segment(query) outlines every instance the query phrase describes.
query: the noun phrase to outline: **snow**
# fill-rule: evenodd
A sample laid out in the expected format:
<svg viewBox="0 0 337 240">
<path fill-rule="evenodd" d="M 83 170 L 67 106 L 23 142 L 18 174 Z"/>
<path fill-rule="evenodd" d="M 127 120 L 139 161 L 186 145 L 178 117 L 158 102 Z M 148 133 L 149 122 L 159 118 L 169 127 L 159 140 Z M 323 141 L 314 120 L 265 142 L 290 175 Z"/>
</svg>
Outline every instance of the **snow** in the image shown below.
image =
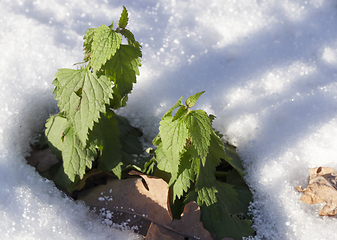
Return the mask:
<svg viewBox="0 0 337 240">
<path fill-rule="evenodd" d="M 2 0 L 0 4 L 0 46 L 1 52 L 0 103 L 0 237 L 4 239 L 134 239 L 130 232 L 113 231 L 88 212 L 86 207 L 67 198 L 26 163 L 24 158 L 29 152 L 31 139 L 41 130 L 48 115 L 57 111 L 52 84 L 53 76 L 59 68 L 71 68 L 74 63 L 82 61 L 82 37 L 87 28 L 118 21 L 123 5 L 129 10 L 129 27 L 143 47 L 143 53 L 141 73 L 126 108 L 119 111 L 145 132 L 145 140 L 149 141 L 156 135 L 161 116 L 182 96 L 186 98 L 197 92 L 205 90 L 195 107 L 217 116 L 214 126 L 224 134 L 229 141 L 237 146 L 247 171 L 246 180 L 254 195 L 254 200 L 250 207 L 257 236 L 253 239 L 336 239 L 336 217 L 318 217 L 318 211 L 322 205 L 308 205 L 300 201 L 301 194 L 295 191 L 295 185 L 307 186 L 308 168 L 323 166 L 337 169 L 337 29 L 337 6 L 335 0 L 257 0 L 253 1 L 239 0 L 192 0 L 186 1 L 164 0 L 153 1 L 81 0 L 68 1 L 60 0 L 41 1 L 23 0 Z"/>
</svg>

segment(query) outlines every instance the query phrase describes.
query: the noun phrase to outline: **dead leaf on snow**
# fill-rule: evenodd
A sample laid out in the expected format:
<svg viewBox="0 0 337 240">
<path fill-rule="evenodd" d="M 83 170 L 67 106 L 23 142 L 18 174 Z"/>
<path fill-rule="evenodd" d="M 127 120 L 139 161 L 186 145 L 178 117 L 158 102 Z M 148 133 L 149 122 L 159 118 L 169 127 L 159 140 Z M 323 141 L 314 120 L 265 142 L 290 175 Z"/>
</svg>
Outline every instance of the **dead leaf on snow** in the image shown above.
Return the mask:
<svg viewBox="0 0 337 240">
<path fill-rule="evenodd" d="M 314 204 L 321 203 L 325 202 L 327 204 L 319 211 L 319 215 L 324 216 L 334 216 L 337 212 L 337 173 L 334 169 L 326 167 L 320 167 L 309 169 L 310 176 L 309 177 L 309 184 L 307 188 L 303 190 L 302 186 L 297 186 L 296 189 L 301 192 L 304 192 L 304 194 L 301 198 L 301 202 L 302 201 L 309 204 Z"/>
<path fill-rule="evenodd" d="M 110 213 L 105 215 L 105 219 L 114 223 L 123 224 L 127 223 L 129 228 L 138 230 L 139 233 L 145 236 L 149 234 L 148 239 L 185 239 L 185 237 L 192 239 L 198 238 L 201 239 L 213 239 L 208 231 L 204 229 L 200 220 L 200 209 L 196 203 L 186 204 L 181 220 L 172 220 L 171 212 L 168 206 L 168 186 L 166 182 L 160 178 L 152 177 L 142 174 L 136 173 L 141 177 L 133 177 L 121 180 L 110 179 L 106 185 L 101 185 L 91 189 L 79 193 L 78 199 L 83 201 L 92 208 L 96 208 L 97 212 L 104 207 L 104 211 Z M 162 238 L 154 237 L 162 234 Z M 152 234 L 153 238 L 150 237 Z"/>
</svg>

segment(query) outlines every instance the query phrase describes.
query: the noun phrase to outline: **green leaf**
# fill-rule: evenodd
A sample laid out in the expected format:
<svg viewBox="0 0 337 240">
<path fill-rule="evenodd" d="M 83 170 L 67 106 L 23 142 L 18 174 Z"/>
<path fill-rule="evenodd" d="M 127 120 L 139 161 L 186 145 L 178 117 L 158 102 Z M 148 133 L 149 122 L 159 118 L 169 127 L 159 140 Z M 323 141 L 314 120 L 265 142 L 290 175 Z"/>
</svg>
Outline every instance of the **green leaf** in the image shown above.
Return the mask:
<svg viewBox="0 0 337 240">
<path fill-rule="evenodd" d="M 226 155 L 225 154 L 224 145 L 220 138 L 218 137 L 214 131 L 213 131 L 211 135 L 210 145 L 208 150 L 208 154 L 206 160 L 215 168 L 220 163 L 221 159 L 225 159 Z"/>
<path fill-rule="evenodd" d="M 183 106 L 181 106 L 176 113 L 173 118 L 172 121 L 176 121 L 174 120 L 181 118 L 187 114 L 188 113 L 188 109 L 187 109 Z"/>
<path fill-rule="evenodd" d="M 121 147 L 119 136 L 118 122 L 115 118 L 114 111 L 108 110 L 106 114 L 102 113 L 99 122 L 94 125 L 92 132 L 90 132 L 89 139 L 90 142 L 95 144 L 100 151 L 100 155 L 98 159 L 98 169 L 105 171 L 113 171 L 115 175 L 119 178 L 121 178 L 121 158 L 122 156 L 120 151 Z"/>
<path fill-rule="evenodd" d="M 225 206 L 226 206 L 228 212 L 233 215 L 238 214 L 245 212 L 245 209 L 242 209 L 242 206 L 240 200 L 239 200 L 237 191 L 235 190 L 233 185 L 215 180 L 214 183 L 215 187 L 218 191 L 217 196 L 218 201 Z"/>
<path fill-rule="evenodd" d="M 228 144 L 226 144 L 225 147 L 225 157 L 224 159 L 239 172 L 242 177 L 244 177 L 244 168 L 243 168 L 241 160 L 236 151 L 235 147 L 232 146 Z"/>
<path fill-rule="evenodd" d="M 58 160 L 61 160 L 62 153 L 61 152 L 64 145 L 62 140 L 64 133 L 65 130 L 69 127 L 69 123 L 66 118 L 62 117 L 58 115 L 52 115 L 47 121 L 45 125 L 46 129 L 45 134 L 48 140 L 48 144 L 52 151 L 56 156 Z"/>
<path fill-rule="evenodd" d="M 192 168 L 192 164 L 190 159 L 191 155 L 187 150 L 182 156 L 180 166 L 179 164 L 179 169 L 178 176 L 176 180 L 173 185 L 173 202 L 174 204 L 176 198 L 180 198 L 182 197 L 185 191 L 187 194 L 189 187 L 190 189 L 191 182 L 195 182 L 195 177 L 194 172 Z"/>
<path fill-rule="evenodd" d="M 202 164 L 205 165 L 206 157 L 208 153 L 208 148 L 210 144 L 211 134 L 213 131 L 210 120 L 209 119 L 207 114 L 202 110 L 197 110 L 193 111 L 190 111 L 185 118 L 185 122 L 188 130 L 188 133 L 192 142 L 192 143 L 196 149 L 202 161 Z"/>
<path fill-rule="evenodd" d="M 184 106 L 182 103 L 182 101 L 183 97 L 181 97 L 169 110 L 165 113 L 162 119 L 169 117 L 172 117 L 172 114 L 173 112 L 176 108 Z"/>
<path fill-rule="evenodd" d="M 121 16 L 119 20 L 118 27 L 121 28 L 125 28 L 127 26 L 128 22 L 128 13 L 125 7 L 126 6 L 123 6 L 123 10 Z"/>
<path fill-rule="evenodd" d="M 165 152 L 163 148 L 163 144 L 161 142 L 157 147 L 156 152 L 157 168 L 160 170 L 171 174 L 172 175 L 170 176 L 175 175 L 175 179 L 178 173 L 179 165 L 177 164 L 173 164 L 171 160 L 172 159 L 167 158 L 165 154 Z"/>
<path fill-rule="evenodd" d="M 91 59 L 92 48 L 92 44 L 93 40 L 96 30 L 96 28 L 91 28 L 87 30 L 83 38 L 84 40 L 83 46 L 84 50 L 84 61 L 87 62 Z"/>
<path fill-rule="evenodd" d="M 147 175 L 153 175 L 154 171 L 155 171 L 155 167 L 157 164 L 155 157 L 152 157 L 151 159 L 144 164 L 144 167 L 142 171 L 144 173 Z"/>
<path fill-rule="evenodd" d="M 235 170 L 231 170 L 233 171 L 228 172 L 226 178 L 226 183 L 233 185 L 238 195 L 238 198 L 240 202 L 240 208 L 239 212 L 243 214 L 247 219 L 248 215 L 248 208 L 252 200 L 252 194 L 249 188 L 244 180 L 240 174 Z"/>
<path fill-rule="evenodd" d="M 122 151 L 129 155 L 139 155 L 144 153 L 144 150 L 142 145 L 139 139 L 142 135 L 142 132 L 138 129 L 132 126 L 127 119 L 121 116 L 117 115 L 115 115 L 115 117 L 118 122 L 118 126 L 120 133 L 120 135 L 119 135 L 122 148 Z M 132 162 L 128 162 L 129 165 Z M 126 164 L 127 162 L 122 161 Z"/>
<path fill-rule="evenodd" d="M 207 230 L 217 235 L 217 239 L 222 239 L 226 237 L 230 237 L 237 239 L 254 234 L 254 230 L 250 227 L 251 223 L 247 218 L 247 209 L 251 196 L 249 189 L 245 184 L 238 172 L 243 169 L 240 168 L 238 158 L 231 161 L 232 165 L 239 169 L 226 174 L 229 183 L 224 183 L 216 180 L 215 174 L 216 166 L 224 159 L 232 160 L 226 155 L 224 143 L 220 139 L 221 135 L 212 128 L 213 115 L 208 116 L 205 112 L 201 110 L 191 111 L 189 108 L 193 106 L 203 92 L 200 92 L 187 99 L 183 107 L 181 97 L 176 104 L 165 113 L 160 124 L 159 133 L 152 143 L 158 146 L 154 156 L 158 163 L 157 170 L 153 173 L 157 176 L 163 173 L 171 174 L 165 180 L 169 182 L 170 189 L 172 196 L 171 208 L 176 215 L 180 213 L 180 206 L 182 202 L 186 203 L 190 201 L 195 200 L 201 208 L 201 216 L 203 224 Z M 177 113 L 172 117 L 173 111 L 179 107 Z"/>
<path fill-rule="evenodd" d="M 198 195 L 198 200 L 197 202 L 199 206 L 204 205 L 209 206 L 216 203 L 218 201 L 216 195 L 214 195 L 218 192 L 215 186 L 214 182 L 216 179 L 214 175 L 215 167 L 210 163 L 206 161 L 206 164 L 202 167 L 200 167 L 197 177 L 195 188 L 196 191 Z"/>
<path fill-rule="evenodd" d="M 74 182 L 69 179 L 68 175 L 64 172 L 63 164 L 64 163 L 60 162 L 51 167 L 48 171 L 40 173 L 42 176 L 48 179 L 53 181 L 58 187 L 65 191 L 69 194 L 75 190 L 77 189 L 77 185 L 79 182 L 79 178 L 77 175 Z"/>
<path fill-rule="evenodd" d="M 153 139 L 152 144 L 156 146 L 157 146 L 162 142 L 161 139 L 160 134 L 159 134 Z"/>
<path fill-rule="evenodd" d="M 121 147 L 119 150 L 121 155 L 120 163 L 121 162 L 120 166 L 122 171 L 130 166 L 136 166 L 142 169 L 146 161 L 150 159 L 149 157 L 143 157 L 144 149 L 142 144 L 139 139 L 142 135 L 142 132 L 138 129 L 132 126 L 127 119 L 123 117 L 118 115 L 114 115 L 114 117 L 118 123 L 117 125 L 119 133 L 119 140 Z"/>
<path fill-rule="evenodd" d="M 243 236 L 247 237 L 254 234 L 254 231 L 251 227 L 251 222 L 243 216 L 241 207 L 237 192 L 234 190 L 233 186 L 228 184 L 215 181 L 215 185 L 218 192 L 216 195 L 218 202 L 213 205 L 207 206 L 201 206 L 201 219 L 204 225 L 207 230 L 216 234 L 218 239 L 221 239 L 225 237 L 230 237 L 234 239 L 242 239 Z M 215 215 L 219 215 L 219 219 L 214 218 Z"/>
<path fill-rule="evenodd" d="M 55 99 L 58 100 L 58 105 L 61 111 L 65 113 L 65 115 L 72 123 L 75 131 L 84 146 L 85 146 L 89 129 L 92 129 L 94 122 L 98 121 L 101 111 L 103 114 L 106 110 L 106 104 L 110 103 L 110 98 L 112 98 L 112 93 L 111 82 L 104 75 L 99 78 L 90 72 L 87 68 L 84 68 L 79 70 L 65 69 L 60 69 L 55 75 L 55 79 L 53 83 L 56 87 L 54 91 Z"/>
<path fill-rule="evenodd" d="M 238 193 L 231 184 L 219 182 L 215 178 L 213 173 L 215 170 L 214 163 L 207 160 L 205 166 L 200 168 L 200 169 L 195 188 L 197 195 L 197 202 L 201 209 L 201 219 L 205 228 L 209 231 L 214 233 L 217 235 L 217 239 L 221 239 L 225 237 L 231 237 L 235 239 L 242 239 L 242 236 L 248 236 L 254 234 L 254 230 L 250 227 L 251 223 L 248 219 L 239 219 L 238 216 L 244 216 L 247 210 L 246 201 L 239 200 L 239 196 L 241 197 L 244 195 Z"/>
<path fill-rule="evenodd" d="M 142 55 L 140 50 L 130 45 L 121 45 L 114 56 L 105 64 L 102 68 L 105 72 L 113 81 L 115 85 L 113 89 L 114 95 L 118 94 L 117 98 L 122 99 L 129 93 L 130 93 L 133 87 L 133 83 L 136 83 L 136 75 L 139 75 L 139 71 L 138 67 L 141 67 L 140 58 Z"/>
<path fill-rule="evenodd" d="M 233 215 L 229 213 L 225 202 L 221 200 L 221 197 L 219 196 L 220 201 L 212 205 L 208 206 L 204 205 L 200 207 L 201 209 L 201 221 L 203 222 L 203 226 L 211 233 L 215 233 L 218 239 L 228 238 L 232 238 L 235 240 L 241 240 L 244 236 L 246 237 L 254 235 L 254 231 L 251 227 L 251 222 L 247 219 L 240 219 L 237 215 Z M 215 215 L 219 215 L 219 219 L 214 218 Z"/>
<path fill-rule="evenodd" d="M 92 163 L 97 155 L 96 149 L 93 145 L 89 145 L 89 146 L 85 148 L 75 132 L 73 128 L 70 128 L 66 135 L 64 137 L 64 145 L 62 148 L 62 154 L 64 171 L 68 176 L 73 183 L 77 174 L 81 179 L 85 173 L 87 167 L 91 170 Z"/>
<path fill-rule="evenodd" d="M 98 71 L 101 67 L 103 65 L 110 59 L 114 56 L 116 52 L 120 47 L 122 41 L 121 36 L 107 26 L 105 25 L 101 25 L 103 26 L 98 27 L 94 35 L 92 45 L 92 52 L 91 67 L 93 68 L 94 72 Z"/>
<path fill-rule="evenodd" d="M 135 164 L 134 157 L 136 155 L 140 155 L 144 153 L 143 145 L 142 144 L 139 139 L 143 134 L 139 129 L 132 126 L 131 125 L 127 119 L 121 116 L 116 115 L 115 117 L 118 122 L 118 128 L 120 132 L 119 136 L 122 148 L 121 150 L 125 153 L 123 156 L 122 160 L 124 164 L 129 165 L 133 165 Z M 144 163 L 140 163 L 141 165 Z"/>
<path fill-rule="evenodd" d="M 136 41 L 134 36 L 131 31 L 130 31 L 126 29 L 120 29 L 119 32 L 121 34 L 128 40 L 128 44 L 133 46 L 137 48 L 139 48 L 142 46 L 139 44 L 140 43 Z"/>
<path fill-rule="evenodd" d="M 188 133 L 185 122 L 181 120 L 179 120 L 172 122 L 172 118 L 166 118 L 161 121 L 159 129 L 163 147 L 166 157 L 170 160 L 171 164 L 176 165 L 175 169 L 177 170 L 180 162 L 180 155 L 185 148 L 186 142 L 188 137 Z M 174 181 L 177 175 L 177 171 L 171 172 L 172 176 L 171 181 Z"/>
<path fill-rule="evenodd" d="M 188 108 L 190 108 L 194 106 L 196 102 L 199 98 L 205 91 L 203 91 L 198 93 L 197 93 L 188 98 L 185 102 L 185 106 Z"/>
</svg>

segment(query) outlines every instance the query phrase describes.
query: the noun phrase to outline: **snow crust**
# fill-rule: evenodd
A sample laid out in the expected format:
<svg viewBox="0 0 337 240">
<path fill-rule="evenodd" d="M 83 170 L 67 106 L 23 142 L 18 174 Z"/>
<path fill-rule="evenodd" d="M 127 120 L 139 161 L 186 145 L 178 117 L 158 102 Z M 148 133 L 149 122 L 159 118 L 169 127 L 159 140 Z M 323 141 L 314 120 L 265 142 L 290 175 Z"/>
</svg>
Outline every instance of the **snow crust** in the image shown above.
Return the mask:
<svg viewBox="0 0 337 240">
<path fill-rule="evenodd" d="M 57 110 L 51 82 L 57 69 L 65 67 L 71 68 L 73 63 L 82 61 L 82 37 L 87 28 L 118 21 L 123 5 L 128 9 L 130 21 L 129 27 L 143 47 L 141 74 L 126 107 L 119 112 L 128 117 L 134 125 L 141 127 L 148 142 L 157 134 L 160 117 L 183 95 L 184 99 L 197 92 L 206 90 L 195 106 L 217 116 L 215 127 L 223 133 L 229 141 L 237 146 L 247 171 L 246 179 L 254 195 L 254 200 L 250 207 L 257 236 L 253 239 L 336 239 L 336 217 L 318 217 L 319 205 L 308 205 L 300 201 L 301 194 L 295 191 L 295 186 L 307 184 L 308 168 L 323 166 L 337 169 L 337 38 L 337 6 L 334 0 L 298 0 L 294 1 L 260 0 L 253 1 L 239 0 L 182 1 L 168 0 L 152 1 L 148 0 L 128 1 L 107 0 L 75 1 L 4 0 L 0 2 L 0 47 L 2 56 L 0 60 L 1 75 L 0 80 L 0 233 L 1 239 L 128 239 L 137 238 L 128 232 L 113 231 L 89 213 L 86 207 L 67 198 L 49 182 L 40 177 L 36 171 L 25 163 L 32 139 L 43 127 L 46 117 Z"/>
</svg>

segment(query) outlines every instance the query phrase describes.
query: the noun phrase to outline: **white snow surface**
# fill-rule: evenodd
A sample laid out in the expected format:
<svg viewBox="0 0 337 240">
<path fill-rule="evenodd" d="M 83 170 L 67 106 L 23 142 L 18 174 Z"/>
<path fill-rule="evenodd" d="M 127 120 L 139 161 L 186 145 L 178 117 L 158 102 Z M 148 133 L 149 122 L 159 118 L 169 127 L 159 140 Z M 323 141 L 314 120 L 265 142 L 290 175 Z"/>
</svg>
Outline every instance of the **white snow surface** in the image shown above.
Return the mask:
<svg viewBox="0 0 337 240">
<path fill-rule="evenodd" d="M 42 129 L 49 114 L 57 112 L 52 83 L 54 75 L 59 68 L 73 68 L 73 64 L 83 60 L 82 38 L 88 28 L 117 22 L 124 4 L 129 12 L 129 27 L 143 47 L 143 54 L 141 72 L 127 105 L 120 113 L 129 118 L 132 123 L 142 129 L 148 142 L 157 134 L 160 118 L 182 95 L 185 99 L 194 93 L 205 90 L 195 107 L 216 115 L 215 128 L 223 133 L 230 142 L 236 145 L 246 168 L 246 180 L 255 196 L 250 208 L 257 236 L 253 239 L 337 239 L 336 217 L 320 217 L 317 212 L 323 205 L 308 205 L 300 201 L 301 194 L 294 189 L 298 185 L 307 186 L 309 168 L 323 166 L 337 169 L 337 6 L 336 0 L 210 0 L 206 1 L 198 0 L 130 0 L 126 1 L 108 0 L 34 0 L 1 0 L 0 5 L 0 89 L 0 239 L 129 239 L 137 238 L 128 232 L 113 231 L 88 212 L 86 207 L 67 198 L 49 182 L 42 178 L 25 160 L 34 137 Z"/>
</svg>

